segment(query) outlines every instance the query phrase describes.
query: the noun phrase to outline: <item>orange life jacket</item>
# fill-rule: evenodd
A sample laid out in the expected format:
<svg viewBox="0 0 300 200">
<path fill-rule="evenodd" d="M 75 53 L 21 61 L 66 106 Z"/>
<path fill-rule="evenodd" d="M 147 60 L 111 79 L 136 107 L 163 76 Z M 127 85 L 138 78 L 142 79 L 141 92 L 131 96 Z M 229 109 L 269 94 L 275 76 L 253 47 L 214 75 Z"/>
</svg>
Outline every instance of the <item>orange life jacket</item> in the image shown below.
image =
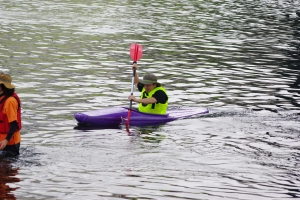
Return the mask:
<svg viewBox="0 0 300 200">
<path fill-rule="evenodd" d="M 3 108 L 7 99 L 10 98 L 10 97 L 3 97 L 0 101 L 0 141 L 3 141 L 6 137 L 10 128 L 10 123 L 9 125 L 8 119 L 5 113 L 3 113 Z M 18 128 L 15 132 L 10 140 L 7 145 L 13 145 L 19 143 L 20 143 L 21 139 L 20 131 L 22 127 L 21 118 L 21 103 L 20 99 L 16 93 L 14 93 L 11 97 L 13 97 L 17 100 L 18 104 L 17 116 Z"/>
</svg>

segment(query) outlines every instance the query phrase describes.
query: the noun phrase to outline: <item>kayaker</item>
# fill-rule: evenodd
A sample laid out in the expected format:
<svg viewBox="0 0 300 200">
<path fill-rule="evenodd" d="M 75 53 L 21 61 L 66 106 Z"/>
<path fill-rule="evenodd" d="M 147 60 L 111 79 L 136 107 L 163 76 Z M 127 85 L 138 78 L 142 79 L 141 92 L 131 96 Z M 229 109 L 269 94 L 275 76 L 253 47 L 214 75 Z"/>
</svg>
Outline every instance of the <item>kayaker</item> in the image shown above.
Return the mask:
<svg viewBox="0 0 300 200">
<path fill-rule="evenodd" d="M 161 84 L 157 82 L 157 77 L 151 73 L 147 73 L 143 78 L 143 80 L 140 80 L 138 76 L 138 72 L 135 73 L 134 82 L 135 85 L 141 93 L 140 98 L 136 98 L 135 96 L 131 95 L 127 99 L 139 103 L 138 110 L 141 112 L 156 114 L 166 114 L 167 109 L 168 105 L 168 97 L 166 91 L 161 85 Z M 133 63 L 133 68 L 138 69 L 137 63 Z"/>
<path fill-rule="evenodd" d="M 20 132 L 21 126 L 21 109 L 20 104 L 21 104 L 20 100 L 18 96 L 15 92 L 15 86 L 11 83 L 12 79 L 10 75 L 0 72 L 0 153 L 9 156 L 14 156 L 19 155 L 19 153 L 21 138 Z"/>
</svg>

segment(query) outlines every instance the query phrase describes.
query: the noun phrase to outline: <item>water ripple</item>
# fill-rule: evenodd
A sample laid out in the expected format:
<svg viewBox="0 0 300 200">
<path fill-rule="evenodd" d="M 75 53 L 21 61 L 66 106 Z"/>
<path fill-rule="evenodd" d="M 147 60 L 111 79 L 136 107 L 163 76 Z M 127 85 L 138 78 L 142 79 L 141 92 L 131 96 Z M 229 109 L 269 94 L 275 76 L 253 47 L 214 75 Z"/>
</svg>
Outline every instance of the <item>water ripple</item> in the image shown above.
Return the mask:
<svg viewBox="0 0 300 200">
<path fill-rule="evenodd" d="M 1 159 L 0 164 L 5 164 L 6 171 L 0 171 L 2 183 L 7 189 L 2 198 L 45 199 L 134 199 L 283 199 L 299 197 L 299 135 L 299 19 L 294 15 L 299 2 L 218 0 L 210 1 L 155 1 L 151 2 L 135 1 L 47 1 L 2 1 L 0 11 L 0 68 L 11 74 L 22 102 L 23 123 L 21 157 L 11 160 Z M 132 73 L 128 47 L 133 41 L 144 46 L 143 58 L 139 62 L 139 76 L 151 71 L 158 76 L 159 81 L 168 90 L 170 106 L 195 106 L 208 107 L 210 111 L 208 115 L 175 121 L 159 127 L 142 128 L 132 127 L 133 135 L 129 136 L 123 127 L 89 130 L 73 129 L 76 124 L 73 113 L 113 106 L 128 106 L 127 97 L 130 91 Z"/>
</svg>

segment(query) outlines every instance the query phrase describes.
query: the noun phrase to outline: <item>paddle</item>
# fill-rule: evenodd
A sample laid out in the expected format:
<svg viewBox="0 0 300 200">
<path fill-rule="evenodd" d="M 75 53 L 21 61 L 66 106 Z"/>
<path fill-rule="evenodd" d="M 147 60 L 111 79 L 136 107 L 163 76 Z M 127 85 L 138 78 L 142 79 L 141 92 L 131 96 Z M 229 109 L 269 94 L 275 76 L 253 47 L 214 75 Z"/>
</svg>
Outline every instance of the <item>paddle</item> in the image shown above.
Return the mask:
<svg viewBox="0 0 300 200">
<path fill-rule="evenodd" d="M 133 43 L 130 47 L 130 57 L 131 57 L 133 61 L 133 65 L 135 63 L 137 63 L 137 61 L 141 59 L 143 51 L 143 49 L 141 45 Z M 129 126 L 130 118 L 132 110 L 132 101 L 131 99 L 130 104 L 128 111 L 128 115 L 126 123 L 126 126 Z M 133 95 L 134 82 L 136 70 L 134 67 L 133 69 L 132 83 L 131 88 L 131 95 Z"/>
</svg>

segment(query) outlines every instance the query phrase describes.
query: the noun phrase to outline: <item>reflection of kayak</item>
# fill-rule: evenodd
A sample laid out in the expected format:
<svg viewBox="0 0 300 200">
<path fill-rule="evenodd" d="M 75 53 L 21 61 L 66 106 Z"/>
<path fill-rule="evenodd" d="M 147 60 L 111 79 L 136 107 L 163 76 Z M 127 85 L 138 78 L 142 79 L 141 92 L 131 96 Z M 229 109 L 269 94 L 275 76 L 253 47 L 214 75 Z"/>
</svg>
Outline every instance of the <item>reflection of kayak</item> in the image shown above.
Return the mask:
<svg viewBox="0 0 300 200">
<path fill-rule="evenodd" d="M 191 116 L 204 114 L 209 112 L 207 108 L 187 107 L 182 108 L 174 108 L 168 109 L 167 114 L 163 115 L 159 114 L 152 114 L 142 113 L 138 111 L 133 109 L 131 114 L 130 121 L 130 125 L 137 126 L 150 125 L 161 124 L 183 118 L 191 117 Z M 113 107 L 111 108 L 106 108 L 92 111 L 77 113 L 74 114 L 74 118 L 77 120 L 78 124 L 96 126 L 110 126 L 119 125 L 125 122 L 128 115 L 128 108 L 122 107 Z"/>
</svg>

